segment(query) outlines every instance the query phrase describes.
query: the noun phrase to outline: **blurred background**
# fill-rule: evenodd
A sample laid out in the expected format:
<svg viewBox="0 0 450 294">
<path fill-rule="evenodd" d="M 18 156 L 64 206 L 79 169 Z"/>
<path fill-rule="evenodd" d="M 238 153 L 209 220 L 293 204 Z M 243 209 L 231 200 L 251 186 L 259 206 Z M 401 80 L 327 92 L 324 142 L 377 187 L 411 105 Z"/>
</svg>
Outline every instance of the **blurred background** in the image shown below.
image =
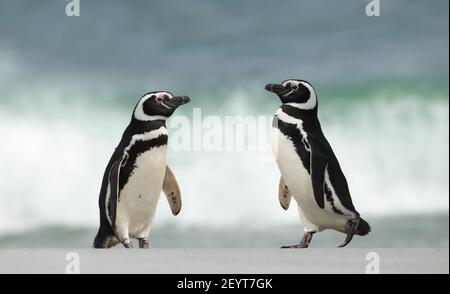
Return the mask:
<svg viewBox="0 0 450 294">
<path fill-rule="evenodd" d="M 449 140 L 448 1 L 381 0 L 381 16 L 366 17 L 364 0 L 210 1 L 93 1 L 81 0 L 80 17 L 68 17 L 65 13 L 66 0 L 34 1 L 0 0 L 0 248 L 91 247 L 98 225 L 98 194 L 104 169 L 130 118 L 132 109 L 142 94 L 152 90 L 168 90 L 193 98 L 191 103 L 175 113 L 192 118 L 192 107 L 201 107 L 203 115 L 273 115 L 280 103 L 277 98 L 264 90 L 264 84 L 291 78 L 306 79 L 314 85 L 319 99 L 319 115 L 323 128 L 339 159 L 349 182 L 355 205 L 374 230 L 368 237 L 356 237 L 350 247 L 449 247 Z M 261 161 L 260 152 L 176 152 L 169 150 L 168 160 L 178 179 L 183 195 L 183 208 L 179 216 L 173 217 L 164 196 L 160 200 L 150 242 L 155 247 L 275 247 L 298 242 L 303 232 L 295 205 L 286 212 L 281 209 L 277 199 L 279 171 L 274 161 Z M 327 231 L 314 237 L 313 247 L 334 247 L 343 241 L 344 234 Z"/>
</svg>

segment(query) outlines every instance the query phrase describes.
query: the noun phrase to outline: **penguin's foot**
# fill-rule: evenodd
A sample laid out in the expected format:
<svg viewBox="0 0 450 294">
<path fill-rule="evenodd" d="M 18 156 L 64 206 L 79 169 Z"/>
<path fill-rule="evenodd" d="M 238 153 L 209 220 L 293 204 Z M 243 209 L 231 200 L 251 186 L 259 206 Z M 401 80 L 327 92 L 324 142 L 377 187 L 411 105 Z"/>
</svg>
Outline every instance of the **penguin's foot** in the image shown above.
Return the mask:
<svg viewBox="0 0 450 294">
<path fill-rule="evenodd" d="M 338 248 L 342 248 L 344 247 L 352 241 L 353 237 L 354 236 L 359 225 L 360 220 L 359 216 L 358 218 L 354 220 L 350 220 L 349 223 L 347 231 L 348 231 L 346 238 L 342 244 L 338 246 Z"/>
<path fill-rule="evenodd" d="M 125 239 L 122 243 L 123 247 L 128 249 L 133 248 L 133 246 L 129 239 Z"/>
<path fill-rule="evenodd" d="M 139 248 L 141 248 L 145 249 L 149 248 L 149 243 L 147 238 L 138 238 L 139 244 Z"/>
<path fill-rule="evenodd" d="M 299 244 L 295 245 L 282 246 L 281 248 L 283 249 L 294 248 L 308 248 L 309 245 L 312 239 L 313 234 L 315 234 L 312 232 L 308 232 L 310 233 L 305 233 Z"/>
<path fill-rule="evenodd" d="M 290 245 L 282 246 L 281 249 L 287 249 L 300 248 L 298 249 L 303 248 L 308 248 L 308 245 L 297 244 L 295 245 Z"/>
</svg>

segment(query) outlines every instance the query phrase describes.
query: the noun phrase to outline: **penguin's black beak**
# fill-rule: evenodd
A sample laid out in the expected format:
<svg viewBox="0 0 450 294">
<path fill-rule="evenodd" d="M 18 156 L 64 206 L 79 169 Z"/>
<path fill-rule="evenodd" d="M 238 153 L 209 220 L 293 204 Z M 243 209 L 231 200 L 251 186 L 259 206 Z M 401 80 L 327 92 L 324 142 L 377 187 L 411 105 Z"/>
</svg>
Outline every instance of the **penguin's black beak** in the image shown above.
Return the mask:
<svg viewBox="0 0 450 294">
<path fill-rule="evenodd" d="M 187 96 L 175 96 L 165 103 L 167 104 L 171 107 L 178 107 L 184 104 L 186 104 L 190 102 L 190 98 Z"/>
<path fill-rule="evenodd" d="M 283 86 L 279 84 L 268 84 L 265 86 L 265 90 L 276 94 L 281 95 L 288 92 L 288 89 L 287 89 Z"/>
</svg>

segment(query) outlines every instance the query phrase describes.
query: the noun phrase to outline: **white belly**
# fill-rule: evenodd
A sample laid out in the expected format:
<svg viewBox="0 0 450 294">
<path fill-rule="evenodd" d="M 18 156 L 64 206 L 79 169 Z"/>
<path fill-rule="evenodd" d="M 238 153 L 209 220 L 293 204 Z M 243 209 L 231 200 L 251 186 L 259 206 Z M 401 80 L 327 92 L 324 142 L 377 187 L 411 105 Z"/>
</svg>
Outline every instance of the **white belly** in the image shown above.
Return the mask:
<svg viewBox="0 0 450 294">
<path fill-rule="evenodd" d="M 326 209 L 322 209 L 318 206 L 314 196 L 310 174 L 304 166 L 295 150 L 295 147 L 290 139 L 279 131 L 277 128 L 273 128 L 272 145 L 278 166 L 286 184 L 291 192 L 298 205 L 299 213 L 306 232 L 314 232 L 321 231 L 325 229 L 333 229 L 341 231 L 345 229 L 348 218 L 330 212 Z"/>
<path fill-rule="evenodd" d="M 119 236 L 124 239 L 128 237 L 137 238 L 146 238 L 149 236 L 157 205 L 162 188 L 165 173 L 166 163 L 166 146 L 160 146 L 149 150 L 143 153 L 136 159 L 134 172 L 130 177 L 120 194 L 120 200 L 117 207 L 117 211 L 116 226 Z"/>
</svg>

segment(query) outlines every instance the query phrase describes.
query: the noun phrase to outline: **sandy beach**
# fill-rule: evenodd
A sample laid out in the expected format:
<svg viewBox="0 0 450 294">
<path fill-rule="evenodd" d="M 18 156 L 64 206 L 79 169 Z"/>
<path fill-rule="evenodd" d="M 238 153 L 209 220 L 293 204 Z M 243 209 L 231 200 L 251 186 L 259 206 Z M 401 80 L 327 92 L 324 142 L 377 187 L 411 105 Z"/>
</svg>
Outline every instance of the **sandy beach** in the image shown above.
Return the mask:
<svg viewBox="0 0 450 294">
<path fill-rule="evenodd" d="M 364 249 L 311 249 L 305 250 L 253 249 L 158 249 L 142 250 L 136 249 L 127 251 L 123 249 L 102 250 L 84 249 L 46 249 L 0 250 L 0 273 L 62 273 L 71 272 L 73 263 L 79 264 L 79 273 L 143 273 L 192 274 L 204 273 L 227 274 L 279 274 L 334 273 L 363 274 L 371 271 L 374 260 L 379 266 L 379 273 L 383 274 L 400 273 L 404 274 L 421 273 L 430 274 L 434 273 L 449 274 L 449 249 L 384 249 L 380 248 Z"/>
</svg>

